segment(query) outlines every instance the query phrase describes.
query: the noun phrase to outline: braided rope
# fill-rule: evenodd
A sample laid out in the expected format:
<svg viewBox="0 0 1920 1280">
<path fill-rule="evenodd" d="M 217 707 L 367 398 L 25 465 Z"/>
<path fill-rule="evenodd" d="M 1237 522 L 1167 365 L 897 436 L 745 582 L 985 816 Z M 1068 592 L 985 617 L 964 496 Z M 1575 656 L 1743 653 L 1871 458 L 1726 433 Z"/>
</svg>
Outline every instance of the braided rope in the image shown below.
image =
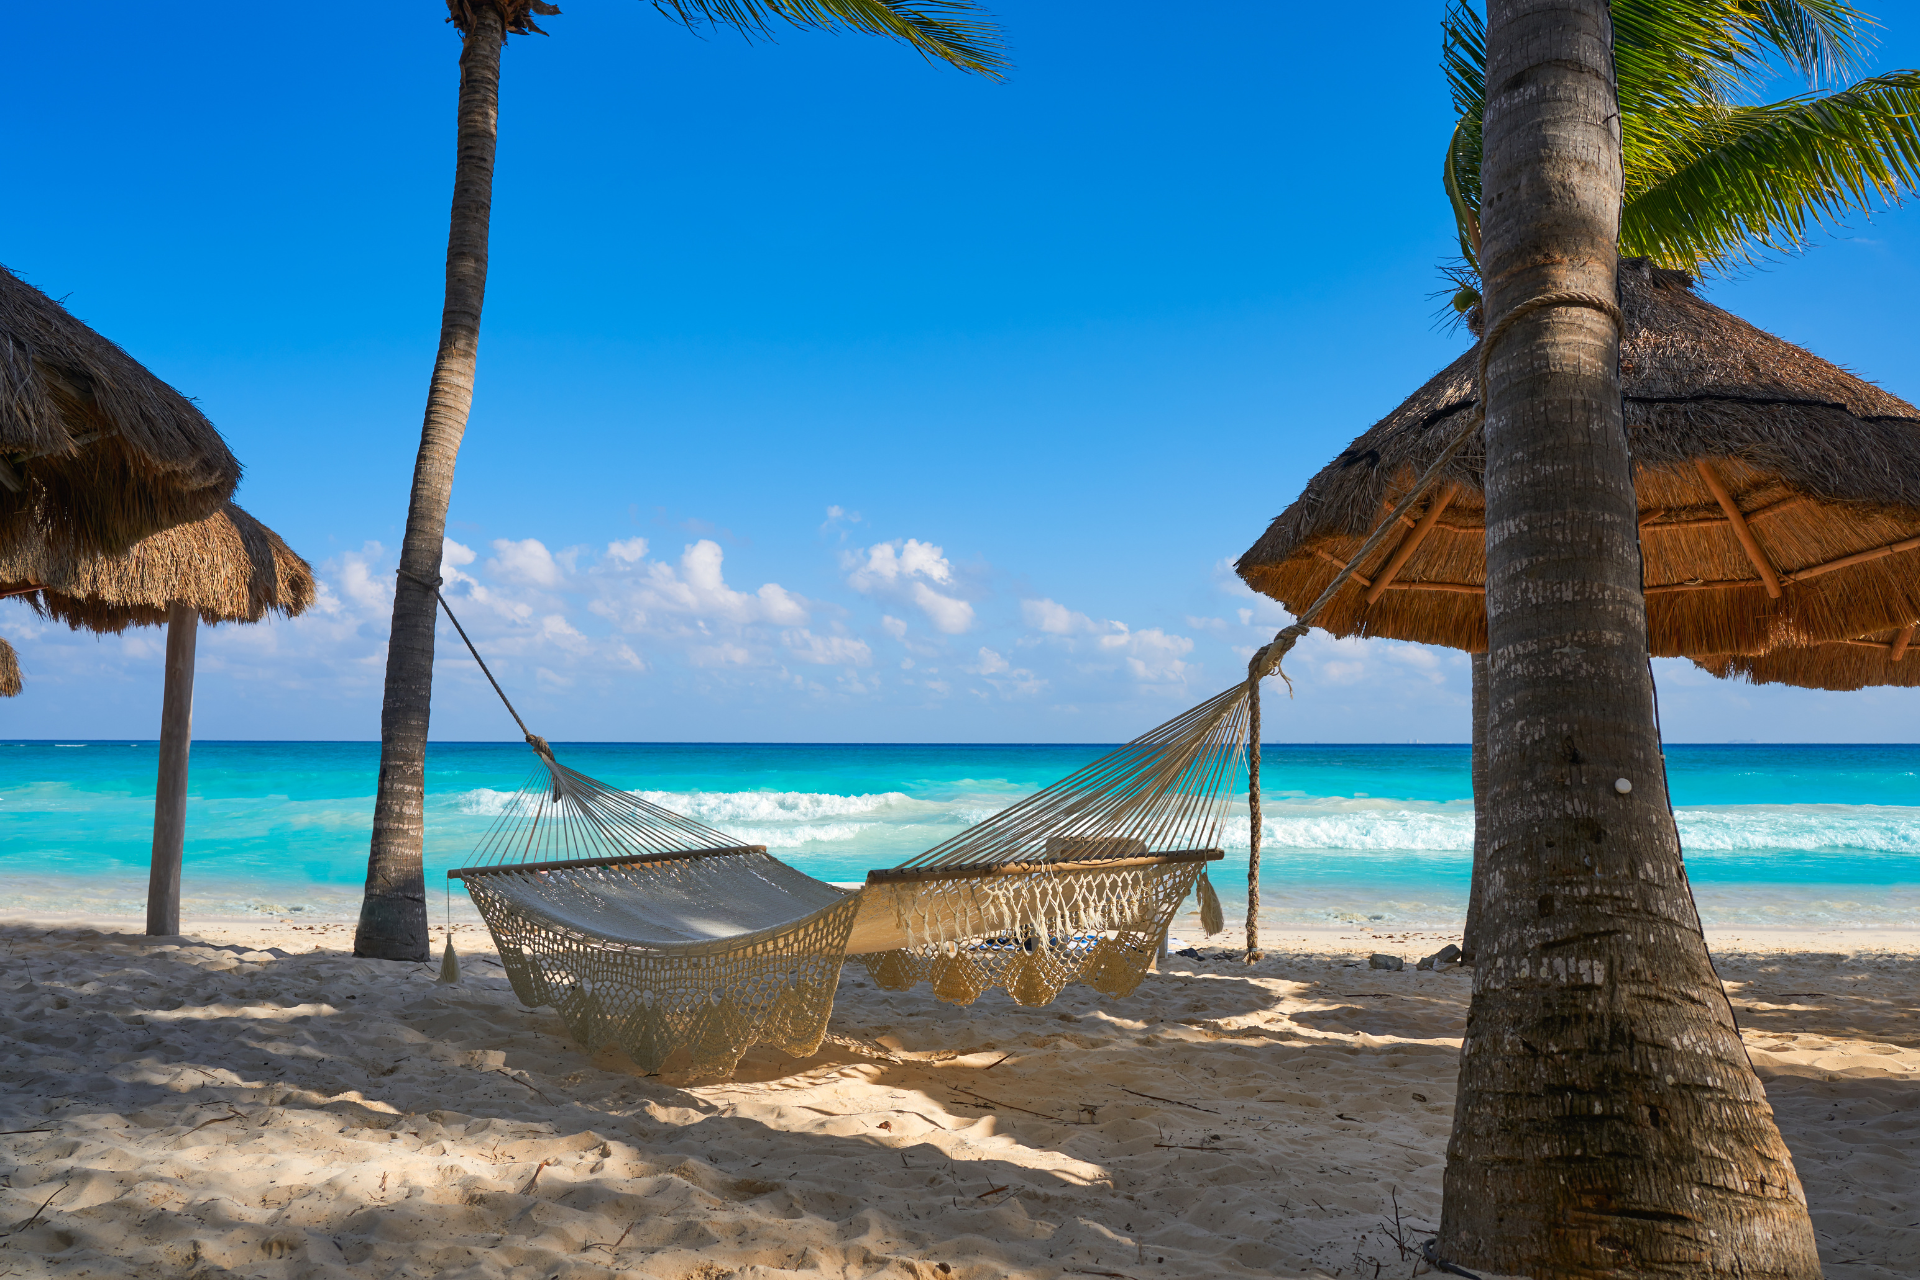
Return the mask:
<svg viewBox="0 0 1920 1280">
<path fill-rule="evenodd" d="M 1258 881 L 1261 833 L 1259 728 L 1260 724 L 1259 680 L 1278 673 L 1292 692 L 1292 683 L 1281 668 L 1282 659 L 1311 628 L 1311 624 L 1438 479 L 1443 470 L 1485 422 L 1488 365 L 1495 345 L 1522 319 L 1545 308 L 1577 305 L 1602 312 L 1613 322 L 1617 337 L 1625 337 L 1626 320 L 1616 300 L 1584 291 L 1564 290 L 1541 294 L 1515 305 L 1501 316 L 1480 341 L 1476 375 L 1475 408 L 1394 509 L 1379 524 L 1312 603 L 1301 614 L 1249 659 L 1246 685 L 1249 708 L 1249 781 L 1250 857 L 1248 877 L 1247 961 L 1258 960 Z"/>
</svg>

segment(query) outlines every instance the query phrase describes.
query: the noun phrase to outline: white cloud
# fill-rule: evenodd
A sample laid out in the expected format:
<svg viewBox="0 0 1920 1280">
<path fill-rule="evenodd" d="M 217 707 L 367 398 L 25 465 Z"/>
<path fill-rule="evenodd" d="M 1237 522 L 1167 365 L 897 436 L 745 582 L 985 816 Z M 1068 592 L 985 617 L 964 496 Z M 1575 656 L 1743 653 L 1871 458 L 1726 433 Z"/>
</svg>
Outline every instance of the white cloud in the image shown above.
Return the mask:
<svg viewBox="0 0 1920 1280">
<path fill-rule="evenodd" d="M 975 613 L 971 604 L 935 591 L 924 583 L 914 583 L 910 594 L 913 602 L 923 610 L 939 631 L 948 634 L 962 634 L 972 626 Z"/>
<path fill-rule="evenodd" d="M 384 559 L 384 550 L 378 542 L 368 542 L 359 553 L 346 553 L 340 558 L 339 581 L 341 591 L 350 603 L 361 608 L 391 608 L 390 588 L 384 575 L 378 579 L 374 578 L 371 567 L 373 561 Z"/>
<path fill-rule="evenodd" d="M 805 628 L 797 628 L 783 632 L 781 639 L 783 646 L 795 657 L 802 661 L 824 665 L 851 666 L 863 667 L 872 664 L 872 650 L 865 641 L 846 635 L 817 635 Z"/>
<path fill-rule="evenodd" d="M 1167 633 L 1156 627 L 1133 632 L 1120 623 L 1108 623 L 1120 631 L 1099 637 L 1100 649 L 1123 653 L 1128 668 L 1137 680 L 1152 683 L 1183 683 L 1190 671 L 1184 657 L 1194 649 L 1194 642 L 1188 638 Z"/>
<path fill-rule="evenodd" d="M 564 576 L 561 567 L 543 543 L 535 538 L 521 540 L 497 539 L 491 544 L 495 555 L 487 567 L 490 573 L 511 583 L 551 589 L 560 586 Z"/>
<path fill-rule="evenodd" d="M 990 648 L 983 646 L 978 651 L 979 661 L 977 666 L 972 669 L 976 674 L 991 675 L 1009 670 L 1010 664 L 1003 656 Z"/>
<path fill-rule="evenodd" d="M 907 632 L 907 622 L 889 615 L 883 615 L 881 621 L 882 628 L 890 636 L 896 640 L 903 640 Z"/>
<path fill-rule="evenodd" d="M 928 583 L 950 585 L 955 581 L 952 568 L 941 547 L 911 538 L 875 544 L 862 553 L 853 552 L 843 555 L 843 567 L 848 570 L 846 582 L 856 590 L 868 594 L 901 594 L 924 612 L 937 630 L 947 634 L 961 634 L 971 628 L 976 616 L 972 605 L 956 596 L 935 590 Z"/>
<path fill-rule="evenodd" d="M 726 584 L 723 570 L 724 552 L 716 542 L 704 539 L 684 548 L 679 568 L 655 561 L 639 563 L 637 575 L 621 575 L 610 582 L 607 599 L 595 602 L 594 609 L 632 631 L 646 627 L 650 610 L 736 625 L 766 623 L 782 626 L 802 626 L 810 620 L 805 600 L 775 583 L 764 584 L 753 593 L 735 590 Z"/>
<path fill-rule="evenodd" d="M 941 547 L 910 538 L 876 544 L 868 548 L 864 564 L 858 552 L 846 557 L 850 567 L 847 583 L 863 593 L 884 589 L 916 576 L 944 584 L 952 582 L 952 569 Z"/>
<path fill-rule="evenodd" d="M 1193 671 L 1184 658 L 1193 651 L 1194 642 L 1187 637 L 1171 634 L 1159 628 L 1135 630 L 1119 620 L 1096 620 L 1047 598 L 1022 600 L 1022 615 L 1027 624 L 1075 652 L 1081 651 L 1077 636 L 1090 638 L 1094 654 L 1120 658 L 1135 679 L 1152 684 L 1183 684 Z"/>
<path fill-rule="evenodd" d="M 1093 626 L 1092 620 L 1086 615 L 1072 611 L 1050 599 L 1030 599 L 1021 601 L 1022 616 L 1029 625 L 1049 634 L 1070 635 L 1077 631 L 1091 630 Z"/>
<path fill-rule="evenodd" d="M 642 536 L 615 541 L 608 543 L 607 552 L 609 558 L 627 564 L 636 564 L 645 559 L 649 546 L 648 540 Z"/>
</svg>

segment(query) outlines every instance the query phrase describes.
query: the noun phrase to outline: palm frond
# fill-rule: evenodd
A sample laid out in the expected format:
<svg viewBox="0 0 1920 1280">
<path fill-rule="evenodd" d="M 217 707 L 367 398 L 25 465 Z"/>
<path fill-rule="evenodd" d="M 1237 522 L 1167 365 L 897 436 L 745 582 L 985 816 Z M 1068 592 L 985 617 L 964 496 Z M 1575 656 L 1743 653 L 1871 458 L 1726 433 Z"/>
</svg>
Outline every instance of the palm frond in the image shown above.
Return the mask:
<svg viewBox="0 0 1920 1280">
<path fill-rule="evenodd" d="M 1813 88 L 1848 79 L 1864 64 L 1873 43 L 1866 29 L 1877 24 L 1870 16 L 1838 0 L 1746 0 L 1753 12 L 1749 27 L 1761 42 L 1779 51 Z"/>
<path fill-rule="evenodd" d="M 1912 190 L 1920 130 L 1911 72 L 1893 73 L 1824 97 L 1803 96 L 1768 106 L 1743 105 L 1786 64 L 1814 84 L 1856 64 L 1869 50 L 1871 18 L 1842 0 L 1612 0 L 1626 198 L 1621 232 L 1623 251 L 1692 270 L 1753 260 L 1757 253 L 1802 247 L 1812 227 Z M 1458 224 L 1464 260 L 1474 263 L 1480 201 L 1486 54 L 1484 20 L 1467 0 L 1451 0 L 1443 22 L 1442 64 L 1459 123 L 1449 143 L 1442 178 Z"/>
<path fill-rule="evenodd" d="M 657 10 L 686 26 L 710 25 L 731 27 L 751 37 L 770 37 L 776 20 L 804 29 L 849 30 L 890 37 L 911 45 L 931 61 L 940 61 L 996 80 L 1009 68 L 999 29 L 972 0 L 651 0 Z"/>
<path fill-rule="evenodd" d="M 1621 226 L 1621 251 L 1686 269 L 1753 259 L 1757 251 L 1788 251 L 1806 245 L 1812 228 L 1902 197 L 1920 185 L 1920 70 L 1878 76 L 1829 95 L 1802 97 L 1767 106 L 1705 108 L 1696 112 L 1690 129 L 1675 131 L 1679 143 L 1668 164 L 1653 172 L 1631 173 Z"/>
</svg>

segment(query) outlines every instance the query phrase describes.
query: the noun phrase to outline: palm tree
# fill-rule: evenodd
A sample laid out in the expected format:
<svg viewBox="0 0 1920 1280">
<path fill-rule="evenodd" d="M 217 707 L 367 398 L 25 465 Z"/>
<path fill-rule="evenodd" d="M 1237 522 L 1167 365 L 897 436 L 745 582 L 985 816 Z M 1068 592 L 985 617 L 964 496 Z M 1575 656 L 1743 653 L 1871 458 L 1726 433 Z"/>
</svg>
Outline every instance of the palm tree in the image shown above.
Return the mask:
<svg viewBox="0 0 1920 1280">
<path fill-rule="evenodd" d="M 1867 16 L 1834 0 L 1620 0 L 1612 6 L 1624 169 L 1620 238 L 1622 256 L 1642 256 L 1697 275 L 1752 263 L 1760 255 L 1804 249 L 1814 228 L 1852 212 L 1866 212 L 1920 185 L 1920 71 L 1897 71 L 1826 93 L 1813 92 L 1768 105 L 1750 105 L 1782 65 L 1802 75 L 1811 88 L 1846 75 L 1865 58 Z M 1443 23 L 1443 62 L 1458 120 L 1443 162 L 1443 182 L 1456 217 L 1460 259 L 1452 269 L 1455 309 L 1466 313 L 1479 304 L 1479 218 L 1486 48 L 1484 22 L 1469 5 L 1453 0 Z M 1487 737 L 1484 655 L 1474 655 L 1475 793 L 1479 795 L 1480 745 Z M 1484 884 L 1475 876 L 1462 948 L 1470 959 L 1478 944 Z M 1476 823 L 1476 866 L 1485 841 Z"/>
<path fill-rule="evenodd" d="M 1653 704 L 1631 472 L 1621 413 L 1614 271 L 1622 248 L 1693 268 L 1799 242 L 1809 219 L 1912 184 L 1915 148 L 1886 103 L 1915 92 L 1910 72 L 1818 99 L 1742 108 L 1729 92 L 1763 63 L 1755 38 L 1803 53 L 1803 70 L 1838 60 L 1855 14 L 1828 3 L 1653 4 L 1634 0 L 1607 0 L 1491 0 L 1482 48 L 1466 47 L 1470 98 L 1491 83 L 1482 118 L 1457 129 L 1446 167 L 1470 266 L 1485 283 L 1488 652 L 1484 667 L 1486 735 L 1476 868 L 1477 952 L 1438 1248 L 1446 1258 L 1539 1279 L 1666 1273 L 1705 1277 L 1818 1277 L 1820 1269 L 1803 1193 L 1706 951 L 1672 820 Z"/>
<path fill-rule="evenodd" d="M 463 38 L 457 118 L 457 161 L 451 214 L 442 325 L 416 464 L 394 601 L 382 717 L 382 751 L 366 888 L 355 941 L 356 956 L 422 961 L 429 955 L 422 856 L 424 779 L 435 634 L 436 589 L 455 461 L 471 406 L 486 275 L 501 49 L 508 35 L 540 32 L 533 18 L 560 12 L 541 0 L 448 0 L 451 20 Z M 996 30 L 971 0 L 654 0 L 661 13 L 690 27 L 703 24 L 730 27 L 751 37 L 766 34 L 776 18 L 798 28 L 854 30 L 901 40 L 928 58 L 996 79 L 1004 67 Z"/>
</svg>

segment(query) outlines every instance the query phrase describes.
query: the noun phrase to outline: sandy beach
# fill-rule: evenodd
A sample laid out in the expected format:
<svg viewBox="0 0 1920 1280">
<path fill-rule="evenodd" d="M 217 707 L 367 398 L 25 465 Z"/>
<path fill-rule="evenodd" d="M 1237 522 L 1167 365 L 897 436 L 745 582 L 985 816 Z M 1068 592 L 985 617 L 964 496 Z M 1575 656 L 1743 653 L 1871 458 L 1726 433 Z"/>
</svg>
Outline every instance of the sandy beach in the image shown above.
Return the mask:
<svg viewBox="0 0 1920 1280">
<path fill-rule="evenodd" d="M 638 1076 L 618 1058 L 581 1056 L 549 1010 L 524 1010 L 512 996 L 479 928 L 456 926 L 465 980 L 436 986 L 434 968 L 352 960 L 348 926 L 209 921 L 181 939 L 143 939 L 132 921 L 1 924 L 0 1035 L 0 1276 L 686 1278 L 810 1276 L 978 1280 L 991 1277 L 1402 1276 L 1425 1272 L 1412 1252 L 1435 1225 L 1469 975 L 1413 971 L 1411 961 L 1450 940 L 1443 934 L 1275 933 L 1267 959 L 1251 967 L 1201 944 L 1202 959 L 1176 958 L 1125 1001 L 1073 987 L 1052 1007 L 1022 1010 L 997 993 L 966 1009 L 876 988 L 856 964 L 846 968 L 827 1044 L 805 1061 L 758 1050 L 726 1084 Z M 1807 1190 L 1828 1276 L 1854 1280 L 1920 1275 L 1920 941 L 1913 933 L 1744 933 L 1709 938 Z M 1367 969 L 1374 950 L 1407 957 L 1402 973 Z"/>
</svg>

